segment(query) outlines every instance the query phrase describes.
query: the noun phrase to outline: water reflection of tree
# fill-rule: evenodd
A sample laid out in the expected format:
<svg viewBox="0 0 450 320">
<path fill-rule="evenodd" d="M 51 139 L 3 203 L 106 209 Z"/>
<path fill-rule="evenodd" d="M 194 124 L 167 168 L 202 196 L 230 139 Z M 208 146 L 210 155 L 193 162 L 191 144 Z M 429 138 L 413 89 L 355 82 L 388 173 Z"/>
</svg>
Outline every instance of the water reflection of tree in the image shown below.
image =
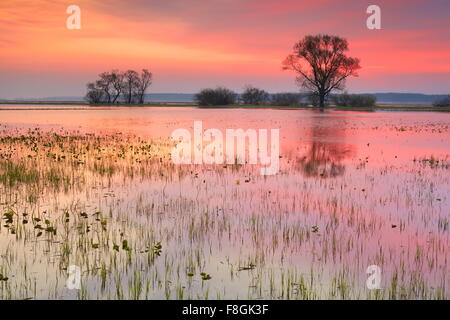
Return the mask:
<svg viewBox="0 0 450 320">
<path fill-rule="evenodd" d="M 345 173 L 345 166 L 342 162 L 347 158 L 353 155 L 355 152 L 354 146 L 344 143 L 345 133 L 344 128 L 336 129 L 331 126 L 323 126 L 319 123 L 313 124 L 311 131 L 311 137 L 312 141 L 308 143 L 306 152 L 303 157 L 297 158 L 297 168 L 301 170 L 306 177 L 316 177 L 331 178 L 341 176 Z M 336 140 L 343 142 L 329 142 L 325 140 Z"/>
<path fill-rule="evenodd" d="M 311 143 L 305 156 L 298 158 L 297 163 L 306 177 L 322 177 L 326 178 L 333 177 L 337 177 L 343 175 L 345 171 L 345 165 L 340 163 L 352 153 L 352 149 L 347 145 L 342 144 L 326 143 L 316 141 Z"/>
</svg>

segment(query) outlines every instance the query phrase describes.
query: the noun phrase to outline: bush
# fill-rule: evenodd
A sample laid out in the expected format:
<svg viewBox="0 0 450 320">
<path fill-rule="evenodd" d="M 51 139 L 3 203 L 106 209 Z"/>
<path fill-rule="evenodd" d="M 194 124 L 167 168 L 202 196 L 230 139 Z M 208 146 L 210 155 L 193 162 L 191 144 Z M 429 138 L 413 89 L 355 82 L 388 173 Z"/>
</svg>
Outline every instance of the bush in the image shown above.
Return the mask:
<svg viewBox="0 0 450 320">
<path fill-rule="evenodd" d="M 251 105 L 261 105 L 266 103 L 269 99 L 269 95 L 266 91 L 249 86 L 245 89 L 245 90 L 243 94 L 241 95 L 241 99 L 244 104 Z"/>
<path fill-rule="evenodd" d="M 433 103 L 433 106 L 436 107 L 449 107 L 450 105 L 450 95 L 440 100 Z"/>
<path fill-rule="evenodd" d="M 372 95 L 368 95 L 354 94 L 342 93 L 344 94 L 334 95 L 331 97 L 332 101 L 336 106 L 349 107 L 372 107 L 375 105 L 376 101 L 376 97 Z"/>
<path fill-rule="evenodd" d="M 302 104 L 301 101 L 303 97 L 301 94 L 295 93 L 277 93 L 272 95 L 271 100 L 271 104 L 275 106 L 297 106 Z"/>
<path fill-rule="evenodd" d="M 195 95 L 195 101 L 201 106 L 211 106 L 226 105 L 235 104 L 236 100 L 237 94 L 231 90 L 221 87 L 214 89 L 204 89 L 199 93 Z"/>
</svg>

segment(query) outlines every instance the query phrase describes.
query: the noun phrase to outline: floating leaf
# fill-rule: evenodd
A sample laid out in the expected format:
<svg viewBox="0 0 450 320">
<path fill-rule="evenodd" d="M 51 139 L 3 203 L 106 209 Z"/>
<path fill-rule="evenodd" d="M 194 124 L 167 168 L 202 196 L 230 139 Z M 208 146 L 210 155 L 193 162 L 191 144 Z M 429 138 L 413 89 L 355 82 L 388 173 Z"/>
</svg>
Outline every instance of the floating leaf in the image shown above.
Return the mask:
<svg viewBox="0 0 450 320">
<path fill-rule="evenodd" d="M 200 275 L 202 280 L 204 281 L 209 280 L 212 278 L 209 274 L 202 272 Z"/>
</svg>

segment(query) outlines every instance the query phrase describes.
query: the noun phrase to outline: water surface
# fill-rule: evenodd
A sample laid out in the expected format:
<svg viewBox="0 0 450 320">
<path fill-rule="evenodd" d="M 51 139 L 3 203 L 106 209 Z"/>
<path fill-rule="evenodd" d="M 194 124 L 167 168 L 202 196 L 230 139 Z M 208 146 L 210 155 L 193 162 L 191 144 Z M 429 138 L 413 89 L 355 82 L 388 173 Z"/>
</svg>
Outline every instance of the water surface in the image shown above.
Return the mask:
<svg viewBox="0 0 450 320">
<path fill-rule="evenodd" d="M 440 113 L 367 112 L 254 109 L 203 109 L 182 107 L 114 108 L 1 106 L 0 111 L 0 208 L 5 215 L 0 232 L 0 273 L 9 279 L 0 283 L 0 298 L 180 299 L 185 298 L 315 299 L 376 298 L 388 299 L 448 298 L 449 289 L 450 147 L 450 114 Z M 170 158 L 170 135 L 177 127 L 192 130 L 194 121 L 203 121 L 203 128 L 280 129 L 280 172 L 274 176 L 261 176 L 257 165 L 174 165 Z M 80 266 L 82 273 L 82 290 L 69 290 L 66 286 L 68 265 Z M 378 265 L 382 272 L 381 290 L 369 290 L 366 285 L 369 265 Z"/>
</svg>

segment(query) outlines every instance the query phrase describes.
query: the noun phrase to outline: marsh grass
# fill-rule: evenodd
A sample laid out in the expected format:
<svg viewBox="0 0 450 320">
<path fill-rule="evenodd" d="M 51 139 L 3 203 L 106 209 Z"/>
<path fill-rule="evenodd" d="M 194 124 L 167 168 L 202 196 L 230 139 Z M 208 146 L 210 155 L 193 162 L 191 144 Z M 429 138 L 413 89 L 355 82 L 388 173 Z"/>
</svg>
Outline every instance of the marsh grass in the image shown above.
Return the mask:
<svg viewBox="0 0 450 320">
<path fill-rule="evenodd" d="M 404 168 L 387 167 L 370 167 L 369 160 L 353 159 L 348 163 L 352 174 L 332 173 L 330 160 L 307 160 L 298 156 L 283 157 L 281 174 L 271 180 L 260 176 L 249 165 L 209 166 L 174 166 L 170 160 L 171 141 L 163 138 L 147 140 L 134 136 L 69 132 L 44 132 L 33 128 L 27 132 L 4 132 L 0 142 L 0 204 L 2 222 L 0 228 L 0 299 L 68 299 L 225 299 L 229 298 L 272 299 L 447 299 L 449 291 L 448 270 L 448 199 L 438 188 L 449 184 L 447 159 L 434 158 L 409 162 L 406 175 L 402 175 Z M 366 288 L 366 267 L 372 264 L 378 264 L 383 270 L 382 289 L 373 291 Z M 82 271 L 82 286 L 80 290 L 68 290 L 65 286 L 69 265 L 78 265 Z M 378 186 L 388 184 L 389 190 Z"/>
</svg>

